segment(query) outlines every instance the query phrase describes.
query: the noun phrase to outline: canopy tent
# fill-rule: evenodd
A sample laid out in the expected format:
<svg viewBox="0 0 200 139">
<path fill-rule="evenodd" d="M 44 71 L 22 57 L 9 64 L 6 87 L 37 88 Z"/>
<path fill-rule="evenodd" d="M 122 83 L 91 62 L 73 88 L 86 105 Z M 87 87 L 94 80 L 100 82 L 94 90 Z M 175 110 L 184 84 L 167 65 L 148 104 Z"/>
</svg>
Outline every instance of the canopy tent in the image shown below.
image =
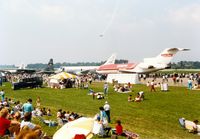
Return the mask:
<svg viewBox="0 0 200 139">
<path fill-rule="evenodd" d="M 60 80 L 58 79 L 63 79 L 74 78 L 72 79 L 77 78 L 77 76 L 66 72 L 62 72 L 60 73 L 59 73 L 48 78 L 53 79 L 55 79 Z"/>
<path fill-rule="evenodd" d="M 73 139 L 76 134 L 84 134 L 86 137 L 88 139 L 92 138 L 92 132 L 91 134 L 93 127 L 94 123 L 94 119 L 90 118 L 82 117 L 74 121 L 70 122 L 67 123 L 63 126 L 53 135 L 53 139 Z"/>
</svg>

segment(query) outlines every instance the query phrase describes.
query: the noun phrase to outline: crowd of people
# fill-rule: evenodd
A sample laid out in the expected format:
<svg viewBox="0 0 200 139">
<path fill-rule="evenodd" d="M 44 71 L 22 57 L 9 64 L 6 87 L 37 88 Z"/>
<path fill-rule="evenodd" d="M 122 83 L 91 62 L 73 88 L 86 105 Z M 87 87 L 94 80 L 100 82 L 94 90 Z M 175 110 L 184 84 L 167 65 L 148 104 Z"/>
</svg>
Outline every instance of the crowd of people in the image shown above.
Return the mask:
<svg viewBox="0 0 200 139">
<path fill-rule="evenodd" d="M 59 109 L 57 112 L 57 117 L 58 125 L 61 126 L 62 126 L 67 123 L 71 121 L 73 121 L 81 117 L 83 117 L 77 113 L 73 112 L 66 111 L 68 112 L 61 110 L 63 109 Z"/>
<path fill-rule="evenodd" d="M 50 109 L 49 108 L 41 107 L 41 101 L 40 97 L 37 97 L 36 102 L 36 107 L 33 107 L 32 103 L 32 99 L 28 99 L 23 105 L 20 101 L 14 101 L 11 99 L 6 97 L 3 101 L 1 98 L 0 105 L 0 138 L 3 137 L 13 138 L 20 139 L 41 139 L 46 138 L 44 139 L 53 138 L 51 137 L 46 135 L 43 130 L 41 126 L 34 123 L 33 122 L 35 118 L 39 120 L 42 119 L 44 123 L 48 125 L 49 126 L 63 126 L 65 123 L 70 122 L 79 118 L 82 117 L 82 116 L 74 112 L 64 111 L 61 110 L 63 109 L 59 109 L 57 113 L 57 121 L 49 120 L 44 120 L 43 116 L 51 116 L 53 115 Z M 33 136 L 33 138 L 29 138 L 29 136 Z M 51 124 L 54 123 L 53 125 Z"/>
<path fill-rule="evenodd" d="M 11 99 L 5 97 L 5 91 L 2 89 L 0 92 L 1 99 L 0 106 L 0 136 L 8 135 L 17 139 L 24 139 L 22 138 L 28 139 L 28 136 L 35 136 L 38 138 L 43 138 L 45 137 L 41 127 L 42 126 L 32 123 L 32 117 L 53 116 L 51 109 L 47 108 L 41 107 L 41 100 L 38 96 L 36 100 L 36 105 L 34 108 L 32 104 L 32 99 L 28 99 L 26 103 L 23 104 L 18 101 L 15 102 Z M 112 131 L 112 134 L 119 136 L 128 136 L 124 130 L 120 120 L 117 120 L 115 128 L 110 127 L 109 124 L 111 120 L 110 110 L 111 108 L 107 100 L 104 106 L 99 107 L 100 112 L 96 115 L 96 125 L 98 125 L 98 131 L 96 127 L 94 134 L 101 136 L 108 136 L 109 132 Z M 196 75 L 192 75 L 190 76 L 181 74 L 181 75 L 174 78 L 175 76 L 168 75 L 162 76 L 162 82 L 156 84 L 156 80 L 155 76 L 151 82 L 147 82 L 147 86 L 150 88 L 150 92 L 156 92 L 159 86 L 161 91 L 168 91 L 168 82 L 169 78 L 173 79 L 175 85 L 177 82 L 181 82 L 181 78 L 185 77 L 189 77 L 188 80 L 188 89 L 198 88 L 198 84 L 193 85 L 193 81 L 196 80 Z M 57 121 L 56 122 L 60 127 L 67 123 L 82 117 L 82 116 L 74 112 L 64 111 L 61 109 L 59 109 L 56 114 Z M 93 77 L 89 76 L 81 76 L 80 78 L 72 80 L 72 87 L 83 89 L 89 89 L 89 85 L 92 84 Z M 102 88 L 103 94 L 99 93 L 95 94 L 93 90 L 88 91 L 93 95 L 93 98 L 102 99 L 108 97 L 109 85 L 106 81 Z M 119 92 L 132 92 L 133 86 L 129 83 L 125 84 L 116 84 L 112 87 L 114 87 L 114 91 Z M 140 90 L 134 98 L 132 98 L 132 94 L 128 96 L 128 102 L 140 102 L 144 100 L 144 92 Z M 15 75 L 14 77 L 10 77 L 7 79 L 12 81 L 12 82 L 21 78 L 28 77 L 37 76 L 35 75 L 31 76 L 24 74 L 22 75 Z M 43 75 L 45 81 L 47 81 L 47 75 Z M 143 76 L 144 80 L 149 77 Z M 60 84 L 63 85 L 62 81 Z"/>
<path fill-rule="evenodd" d="M 0 135 L 1 137 L 6 135 L 7 136 L 18 139 L 23 139 L 27 138 L 28 139 L 28 136 L 33 136 L 36 138 L 41 138 L 43 137 L 43 133 L 40 125 L 35 124 L 31 122 L 32 116 L 33 107 L 32 104 L 32 99 L 28 99 L 27 102 L 22 105 L 19 101 L 15 102 L 11 99 L 5 98 L 5 100 L 1 100 L 0 115 Z"/>
</svg>

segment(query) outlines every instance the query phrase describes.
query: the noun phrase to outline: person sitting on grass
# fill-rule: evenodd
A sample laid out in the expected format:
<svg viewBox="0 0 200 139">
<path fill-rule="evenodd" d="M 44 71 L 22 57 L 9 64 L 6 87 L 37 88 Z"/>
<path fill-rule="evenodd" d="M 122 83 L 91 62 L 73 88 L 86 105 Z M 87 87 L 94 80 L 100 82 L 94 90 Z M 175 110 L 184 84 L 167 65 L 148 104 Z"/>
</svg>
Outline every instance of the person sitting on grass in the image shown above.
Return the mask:
<svg viewBox="0 0 200 139">
<path fill-rule="evenodd" d="M 29 128 L 28 126 L 24 126 L 21 130 L 20 132 L 16 137 L 16 139 L 38 139 L 42 138 L 42 134 L 41 130 L 34 130 L 34 131 Z"/>
<path fill-rule="evenodd" d="M 97 95 L 97 99 L 104 99 L 104 96 L 99 93 Z"/>
<path fill-rule="evenodd" d="M 23 128 L 24 126 L 28 126 L 31 130 L 35 130 L 40 129 L 42 128 L 38 125 L 34 125 L 36 124 L 31 123 L 31 113 L 27 112 L 26 114 L 25 112 L 24 119 L 21 123 L 21 126 L 19 127 Z"/>
<path fill-rule="evenodd" d="M 20 124 L 17 125 L 18 126 L 11 126 L 9 127 L 10 135 L 15 136 L 19 134 L 20 130 Z M 19 122 L 20 123 L 21 115 L 19 112 L 16 112 L 13 117 L 13 121 Z"/>
<path fill-rule="evenodd" d="M 7 119 L 8 117 L 9 112 L 7 108 L 3 108 L 0 112 L 0 137 L 5 136 L 3 135 L 9 134 L 9 127 L 12 126 L 19 126 L 20 123 L 17 121 L 11 120 L 13 121 L 11 121 Z"/>
<path fill-rule="evenodd" d="M 135 102 L 141 102 L 141 98 L 139 94 L 135 97 Z"/>
<path fill-rule="evenodd" d="M 39 108 L 40 108 L 41 104 L 41 100 L 39 96 L 38 96 L 36 100 L 36 107 Z"/>
<path fill-rule="evenodd" d="M 63 126 L 64 122 L 63 124 L 62 117 L 62 109 L 59 109 L 57 113 L 57 118 L 58 124 L 59 126 Z"/>
<path fill-rule="evenodd" d="M 47 116 L 52 116 L 51 111 L 49 108 L 47 111 Z"/>
<path fill-rule="evenodd" d="M 118 120 L 117 119 L 115 129 L 112 129 L 112 134 L 119 136 L 126 136 L 126 135 L 123 131 L 123 125 L 122 127 L 121 122 L 122 121 Z"/>
<path fill-rule="evenodd" d="M 137 94 L 140 96 L 141 100 L 144 100 L 144 93 L 145 92 L 141 91 Z"/>
<path fill-rule="evenodd" d="M 128 102 L 133 102 L 135 100 L 132 99 L 132 95 L 129 95 L 128 98 Z"/>
</svg>

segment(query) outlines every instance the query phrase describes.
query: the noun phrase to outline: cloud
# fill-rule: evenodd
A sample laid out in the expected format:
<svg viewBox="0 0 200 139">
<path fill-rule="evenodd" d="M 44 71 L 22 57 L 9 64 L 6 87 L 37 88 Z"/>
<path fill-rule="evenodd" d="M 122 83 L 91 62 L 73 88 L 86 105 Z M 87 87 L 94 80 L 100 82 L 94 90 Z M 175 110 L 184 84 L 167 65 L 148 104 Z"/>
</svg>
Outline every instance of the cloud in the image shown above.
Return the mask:
<svg viewBox="0 0 200 139">
<path fill-rule="evenodd" d="M 167 19 L 171 22 L 177 24 L 189 23 L 194 24 L 199 24 L 200 22 L 200 4 L 191 4 L 193 5 L 189 5 L 178 9 L 173 9 L 169 10 L 169 14 Z"/>
<path fill-rule="evenodd" d="M 44 5 L 41 9 L 40 14 L 44 16 L 53 16 L 64 15 L 64 7 L 60 5 Z"/>
</svg>

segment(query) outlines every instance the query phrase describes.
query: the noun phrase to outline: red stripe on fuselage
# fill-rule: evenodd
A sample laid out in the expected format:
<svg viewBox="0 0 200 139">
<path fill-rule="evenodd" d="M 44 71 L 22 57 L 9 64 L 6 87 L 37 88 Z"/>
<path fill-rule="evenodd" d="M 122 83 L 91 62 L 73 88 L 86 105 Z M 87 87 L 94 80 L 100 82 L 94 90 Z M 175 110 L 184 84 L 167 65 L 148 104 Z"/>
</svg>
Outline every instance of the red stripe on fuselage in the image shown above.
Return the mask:
<svg viewBox="0 0 200 139">
<path fill-rule="evenodd" d="M 103 65 L 98 68 L 98 70 L 116 70 L 125 69 L 129 70 L 135 68 L 137 64 L 133 63 L 129 63 L 127 64 L 115 64 Z"/>
<path fill-rule="evenodd" d="M 161 54 L 161 56 L 166 57 L 172 57 L 174 55 L 172 54 Z"/>
</svg>

